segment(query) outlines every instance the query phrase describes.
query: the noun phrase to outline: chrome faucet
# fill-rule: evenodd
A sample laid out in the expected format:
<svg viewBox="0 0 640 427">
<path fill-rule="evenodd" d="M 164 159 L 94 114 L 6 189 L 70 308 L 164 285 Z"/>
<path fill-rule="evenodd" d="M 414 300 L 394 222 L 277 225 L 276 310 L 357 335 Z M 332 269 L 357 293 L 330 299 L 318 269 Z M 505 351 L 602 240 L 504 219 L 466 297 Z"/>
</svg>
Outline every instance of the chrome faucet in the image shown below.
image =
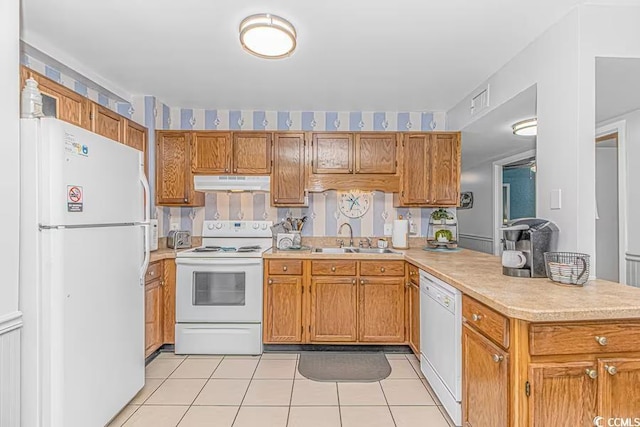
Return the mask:
<svg viewBox="0 0 640 427">
<path fill-rule="evenodd" d="M 349 238 L 350 236 L 349 245 L 351 247 L 353 247 L 353 232 L 352 228 L 350 224 L 345 222 L 346 223 L 341 224 L 338 230 L 338 234 L 340 234 L 344 226 L 348 226 L 349 230 Z"/>
</svg>

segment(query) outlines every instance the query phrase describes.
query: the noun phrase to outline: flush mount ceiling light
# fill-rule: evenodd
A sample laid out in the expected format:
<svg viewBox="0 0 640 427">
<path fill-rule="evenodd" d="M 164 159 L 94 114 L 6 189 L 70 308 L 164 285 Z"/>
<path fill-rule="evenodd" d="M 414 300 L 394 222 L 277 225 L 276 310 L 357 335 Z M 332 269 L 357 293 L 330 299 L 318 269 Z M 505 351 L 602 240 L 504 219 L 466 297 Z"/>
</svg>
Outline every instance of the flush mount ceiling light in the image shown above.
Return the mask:
<svg viewBox="0 0 640 427">
<path fill-rule="evenodd" d="M 292 24 L 286 20 L 278 16 L 264 13 L 249 16 L 242 21 L 239 28 L 240 34 L 240 41 L 244 49 L 256 56 L 269 59 L 277 59 L 290 56 L 296 48 L 296 31 Z"/>
<path fill-rule="evenodd" d="M 526 136 L 537 136 L 537 118 L 533 118 L 518 122 L 512 125 L 512 130 L 515 135 Z"/>
</svg>

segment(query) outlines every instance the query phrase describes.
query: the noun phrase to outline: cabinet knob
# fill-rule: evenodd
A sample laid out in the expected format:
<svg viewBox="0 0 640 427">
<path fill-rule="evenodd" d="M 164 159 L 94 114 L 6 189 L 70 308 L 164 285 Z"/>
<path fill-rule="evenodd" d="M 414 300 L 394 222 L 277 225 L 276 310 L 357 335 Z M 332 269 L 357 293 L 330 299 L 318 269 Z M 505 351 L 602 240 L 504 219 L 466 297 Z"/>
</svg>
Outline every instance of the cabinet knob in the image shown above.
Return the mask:
<svg viewBox="0 0 640 427">
<path fill-rule="evenodd" d="M 273 280 L 272 279 L 268 279 L 268 283 L 269 285 L 273 284 Z"/>
<path fill-rule="evenodd" d="M 149 274 L 150 275 L 152 276 L 156 273 L 154 271 L 150 271 Z"/>
<path fill-rule="evenodd" d="M 405 282 L 405 287 L 408 288 L 412 285 L 410 284 L 412 283 L 408 282 L 406 284 Z"/>
<path fill-rule="evenodd" d="M 473 315 L 472 313 L 472 320 L 478 322 L 476 321 L 480 321 L 482 319 L 482 315 L 474 313 Z"/>
<path fill-rule="evenodd" d="M 352 285 L 355 285 L 356 283 L 356 279 L 352 279 Z"/>
<path fill-rule="evenodd" d="M 235 168 L 234 171 L 234 173 L 237 172 L 237 168 Z"/>
<path fill-rule="evenodd" d="M 228 172 L 230 170 L 227 168 L 225 168 L 225 172 Z"/>
<path fill-rule="evenodd" d="M 595 340 L 597 341 L 599 345 L 604 346 L 605 346 L 608 344 L 608 340 L 606 337 L 602 336 L 595 336 Z"/>
<path fill-rule="evenodd" d="M 285 265 L 284 267 L 283 265 L 283 271 L 287 271 L 288 269 L 289 268 Z"/>
<path fill-rule="evenodd" d="M 592 379 L 596 379 L 598 375 L 596 370 L 594 369 L 588 369 L 588 367 L 585 371 L 587 376 Z"/>
<path fill-rule="evenodd" d="M 336 267 L 334 266 L 332 266 L 331 269 L 332 272 L 335 272 L 336 271 Z"/>
<path fill-rule="evenodd" d="M 503 355 L 495 354 L 492 357 L 493 361 L 497 363 L 501 363 L 499 362 L 503 361 L 504 357 Z"/>
<path fill-rule="evenodd" d="M 617 374 L 617 369 L 615 366 L 609 365 L 605 365 L 604 368 L 611 376 L 612 374 L 612 376 Z"/>
<path fill-rule="evenodd" d="M 188 202 L 188 198 L 184 198 L 184 201 L 185 203 Z"/>
<path fill-rule="evenodd" d="M 381 267 L 380 270 L 380 272 L 385 272 L 385 268 L 383 267 Z"/>
<path fill-rule="evenodd" d="M 279 200 L 276 198 L 275 197 L 274 202 L 277 202 Z"/>
<path fill-rule="evenodd" d="M 362 279 L 361 278 L 360 283 L 363 287 L 365 285 L 365 281 L 366 280 Z"/>
</svg>

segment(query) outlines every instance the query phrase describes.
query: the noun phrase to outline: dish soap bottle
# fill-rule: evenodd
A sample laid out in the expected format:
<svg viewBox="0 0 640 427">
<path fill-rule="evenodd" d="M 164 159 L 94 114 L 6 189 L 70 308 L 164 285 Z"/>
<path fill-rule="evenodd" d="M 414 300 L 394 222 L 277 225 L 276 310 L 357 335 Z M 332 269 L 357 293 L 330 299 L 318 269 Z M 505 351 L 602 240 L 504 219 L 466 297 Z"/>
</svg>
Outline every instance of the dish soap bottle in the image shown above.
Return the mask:
<svg viewBox="0 0 640 427">
<path fill-rule="evenodd" d="M 28 78 L 22 91 L 21 96 L 21 118 L 34 118 L 43 117 L 43 103 L 42 96 L 38 88 L 38 83 L 32 78 Z"/>
</svg>

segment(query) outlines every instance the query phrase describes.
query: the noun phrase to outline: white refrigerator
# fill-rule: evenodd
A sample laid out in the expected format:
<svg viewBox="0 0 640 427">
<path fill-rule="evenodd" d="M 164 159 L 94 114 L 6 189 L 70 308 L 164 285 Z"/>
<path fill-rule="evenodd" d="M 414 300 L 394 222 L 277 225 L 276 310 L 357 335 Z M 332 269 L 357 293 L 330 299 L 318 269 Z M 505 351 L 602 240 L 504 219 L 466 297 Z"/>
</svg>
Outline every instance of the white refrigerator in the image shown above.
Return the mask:
<svg viewBox="0 0 640 427">
<path fill-rule="evenodd" d="M 144 276 L 149 260 L 148 241 L 149 193 L 141 152 L 73 125 L 51 118 L 21 120 L 20 306 L 23 313 L 21 417 L 24 427 L 102 427 L 124 407 L 144 385 Z"/>
</svg>

